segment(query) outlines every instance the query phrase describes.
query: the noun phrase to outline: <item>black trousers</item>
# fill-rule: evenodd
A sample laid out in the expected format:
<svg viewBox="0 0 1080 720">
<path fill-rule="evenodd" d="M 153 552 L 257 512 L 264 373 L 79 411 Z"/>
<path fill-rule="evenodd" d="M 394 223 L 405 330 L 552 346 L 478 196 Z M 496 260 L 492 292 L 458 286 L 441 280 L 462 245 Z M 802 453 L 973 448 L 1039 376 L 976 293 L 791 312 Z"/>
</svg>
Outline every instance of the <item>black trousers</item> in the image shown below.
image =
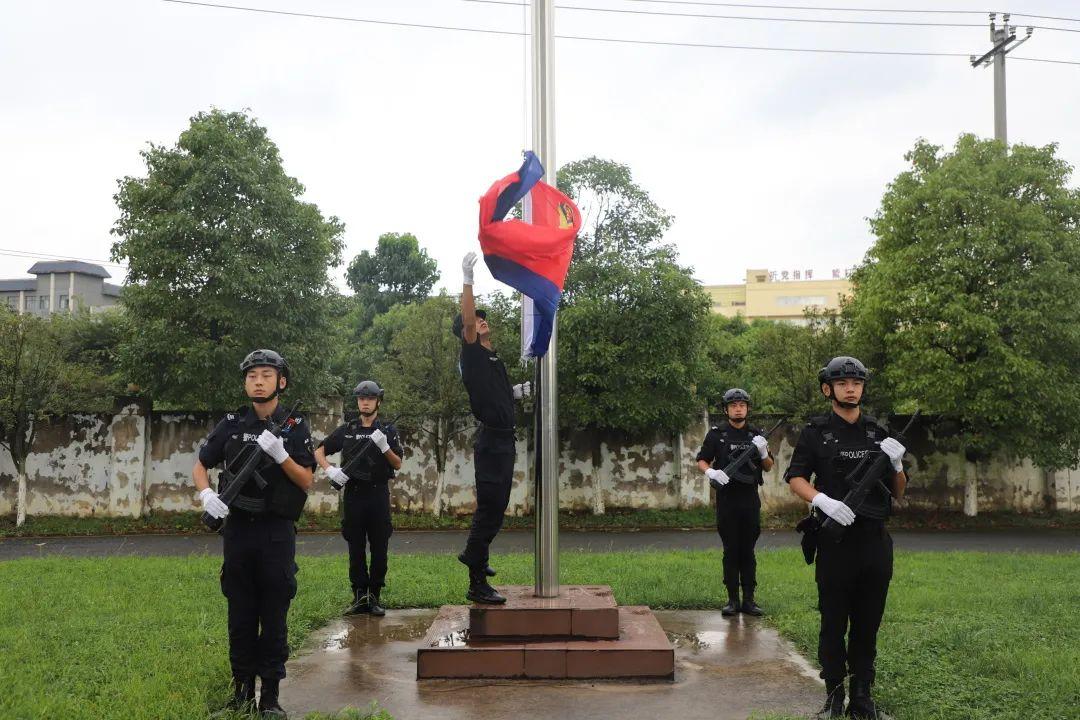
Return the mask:
<svg viewBox="0 0 1080 720">
<path fill-rule="evenodd" d="M 501 528 L 509 501 L 516 455 L 512 452 L 491 452 L 475 448 L 474 455 L 476 498 L 476 506 L 464 554 L 467 565 L 472 568 L 485 567 L 489 561 L 489 547 Z"/>
<path fill-rule="evenodd" d="M 288 657 L 287 632 L 287 615 L 290 604 L 297 590 L 295 555 L 295 526 L 291 520 L 269 515 L 255 515 L 233 510 L 224 529 L 224 560 L 221 572 L 221 589 L 227 599 L 230 661 L 234 677 L 258 676 L 268 679 L 285 678 L 285 664 Z"/>
<path fill-rule="evenodd" d="M 857 678 L 873 683 L 877 635 L 883 615 L 893 568 L 893 549 L 892 540 L 883 522 L 857 518 L 854 524 L 848 527 L 839 543 L 822 538 L 818 545 L 816 573 L 821 621 L 819 637 L 818 659 L 822 668 L 821 677 L 827 681 L 841 682 L 849 672 Z"/>
<path fill-rule="evenodd" d="M 747 486 L 744 490 L 753 490 L 752 494 L 744 491 L 743 487 L 732 488 L 728 491 L 722 490 L 717 495 L 716 515 L 717 527 L 723 546 L 723 582 L 729 593 L 735 594 L 741 586 L 744 594 L 752 594 L 756 586 L 756 560 L 754 549 L 761 532 L 760 517 L 760 502 L 756 487 Z"/>
<path fill-rule="evenodd" d="M 388 543 L 393 532 L 389 488 L 387 483 L 359 484 L 354 480 L 347 485 L 343 516 L 342 533 L 349 546 L 349 577 L 353 592 L 380 592 L 384 586 L 388 562 Z M 368 565 L 367 551 L 370 546 L 370 570 Z"/>
</svg>

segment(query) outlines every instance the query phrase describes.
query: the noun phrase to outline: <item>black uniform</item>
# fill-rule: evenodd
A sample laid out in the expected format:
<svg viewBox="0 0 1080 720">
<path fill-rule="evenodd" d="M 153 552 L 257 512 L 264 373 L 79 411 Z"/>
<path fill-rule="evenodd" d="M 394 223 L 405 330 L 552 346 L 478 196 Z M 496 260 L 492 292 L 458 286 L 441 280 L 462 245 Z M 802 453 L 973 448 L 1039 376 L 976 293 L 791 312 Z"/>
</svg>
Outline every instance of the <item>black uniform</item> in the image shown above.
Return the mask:
<svg viewBox="0 0 1080 720">
<path fill-rule="evenodd" d="M 279 465 L 268 457 L 259 473 L 268 485 L 261 489 L 254 478 L 250 478 L 231 508 L 224 529 L 221 588 L 228 601 L 228 621 L 231 665 L 234 677 L 260 676 L 265 679 L 284 679 L 287 656 L 287 611 L 297 589 L 295 555 L 295 521 L 302 511 L 307 494 L 290 480 Z M 238 469 L 252 452 L 262 453 L 255 440 L 267 426 L 250 407 L 228 415 L 216 426 L 199 451 L 199 461 L 208 469 L 224 461 L 227 468 Z M 296 464 L 314 469 L 313 447 L 308 425 L 302 416 L 294 413 L 281 432 L 285 448 Z M 279 406 L 272 417 L 279 423 L 285 419 L 287 410 Z"/>
<path fill-rule="evenodd" d="M 388 545 L 392 530 L 389 481 L 396 473 L 383 453 L 367 438 L 377 428 L 386 435 L 390 449 L 400 458 L 404 455 L 397 429 L 376 419 L 372 426 L 366 427 L 357 419 L 339 427 L 320 443 L 327 455 L 341 452 L 341 467 L 354 463 L 348 472 L 349 480 L 343 491 L 342 533 L 349 545 L 349 574 L 353 592 L 361 594 L 369 591 L 377 595 L 385 584 Z M 366 551 L 369 543 L 371 552 L 370 571 L 367 562 Z M 362 452 L 362 458 L 353 463 L 354 458 Z"/>
<path fill-rule="evenodd" d="M 469 568 L 485 568 L 488 563 L 490 544 L 501 529 L 511 490 L 516 451 L 515 441 L 513 393 L 505 365 L 495 351 L 486 349 L 478 339 L 473 344 L 463 340 L 461 359 L 461 372 L 473 414 L 481 424 L 474 445 L 474 457 L 476 492 L 476 508 L 463 557 Z"/>
<path fill-rule="evenodd" d="M 857 514 L 854 523 L 845 529 L 842 539 L 837 543 L 819 534 L 816 573 L 821 620 L 818 655 L 822 668 L 821 677 L 829 683 L 841 683 L 849 671 L 856 679 L 873 684 L 877 633 L 883 616 L 893 565 L 893 545 L 884 523 L 891 511 L 891 497 L 880 484 L 861 506 L 850 508 Z M 812 478 L 816 489 L 837 500 L 842 500 L 849 489 L 844 480 L 864 456 L 870 455 L 869 464 L 880 451 L 880 442 L 889 435 L 874 419 L 863 414 L 852 425 L 833 413 L 812 419 L 800 434 L 785 479 L 795 477 Z M 890 486 L 890 466 L 880 482 Z"/>
<path fill-rule="evenodd" d="M 745 595 L 752 596 L 756 585 L 756 562 L 754 547 L 760 535 L 760 500 L 757 487 L 763 484 L 761 457 L 755 449 L 750 460 L 727 484 L 716 491 L 716 513 L 717 529 L 723 543 L 723 580 L 729 594 L 735 595 L 741 586 Z M 751 441 L 754 436 L 764 434 L 762 430 L 745 425 L 740 429 L 726 423 L 722 426 L 713 426 L 707 434 L 696 460 L 708 462 L 715 469 L 722 469 L 746 450 L 754 447 Z"/>
</svg>

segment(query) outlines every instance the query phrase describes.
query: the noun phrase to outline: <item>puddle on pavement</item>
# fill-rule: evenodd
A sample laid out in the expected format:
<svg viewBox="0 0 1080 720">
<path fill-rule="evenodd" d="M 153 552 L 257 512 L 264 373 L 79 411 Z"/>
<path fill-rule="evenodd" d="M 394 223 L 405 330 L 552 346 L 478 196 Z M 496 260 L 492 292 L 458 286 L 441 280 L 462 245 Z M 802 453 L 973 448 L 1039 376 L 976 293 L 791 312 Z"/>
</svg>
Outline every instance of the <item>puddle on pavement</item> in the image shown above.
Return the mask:
<svg viewBox="0 0 1080 720">
<path fill-rule="evenodd" d="M 331 631 L 323 643 L 323 648 L 329 650 L 341 650 L 354 647 L 399 641 L 415 641 L 425 636 L 435 614 L 428 612 L 393 616 L 392 612 L 381 619 L 370 616 L 358 616 L 341 620 Z"/>
</svg>

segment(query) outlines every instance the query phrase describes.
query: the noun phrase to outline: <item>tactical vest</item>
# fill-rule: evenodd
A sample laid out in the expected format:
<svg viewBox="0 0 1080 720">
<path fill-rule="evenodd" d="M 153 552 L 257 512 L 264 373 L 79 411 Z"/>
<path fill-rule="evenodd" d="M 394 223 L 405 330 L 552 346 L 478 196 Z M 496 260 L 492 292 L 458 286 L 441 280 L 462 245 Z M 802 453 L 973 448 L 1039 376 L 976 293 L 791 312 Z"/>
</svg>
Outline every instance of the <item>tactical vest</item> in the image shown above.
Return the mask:
<svg viewBox="0 0 1080 720">
<path fill-rule="evenodd" d="M 817 416 L 810 419 L 808 425 L 818 430 L 823 440 L 823 446 L 817 449 L 817 455 L 825 460 L 816 469 L 814 486 L 820 491 L 841 501 L 852 487 L 847 478 L 865 457 L 866 461 L 860 474 L 868 470 L 880 453 L 880 442 L 889 435 L 872 417 L 863 414 L 859 419 L 864 431 L 859 441 L 843 443 L 836 437 L 829 423 L 830 416 Z M 887 470 L 877 480 L 867 479 L 874 485 L 861 506 L 850 508 L 859 516 L 876 520 L 885 520 L 891 513 L 892 503 L 890 494 L 882 487 L 882 483 L 887 485 L 890 479 Z"/>
<path fill-rule="evenodd" d="M 722 463 L 714 462 L 714 468 L 723 469 L 727 464 L 732 462 L 748 449 L 754 447 L 750 439 L 757 435 L 765 435 L 763 430 L 748 425 L 744 428 L 747 434 L 745 438 L 734 437 L 738 434 L 730 424 L 726 423 L 724 429 L 719 431 L 719 426 L 715 426 L 719 433 L 718 438 L 723 445 L 726 458 Z M 746 485 L 763 485 L 763 478 L 760 455 L 756 451 L 751 453 L 749 460 L 732 478 L 733 481 Z"/>
</svg>

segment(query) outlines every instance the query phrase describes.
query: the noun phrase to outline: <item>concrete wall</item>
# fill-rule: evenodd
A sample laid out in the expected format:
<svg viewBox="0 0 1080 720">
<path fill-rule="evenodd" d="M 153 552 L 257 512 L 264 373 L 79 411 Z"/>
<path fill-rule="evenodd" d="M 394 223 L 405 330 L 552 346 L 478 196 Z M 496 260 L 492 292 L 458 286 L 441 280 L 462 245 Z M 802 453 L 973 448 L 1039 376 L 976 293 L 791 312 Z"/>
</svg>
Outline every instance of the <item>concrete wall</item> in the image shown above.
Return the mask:
<svg viewBox="0 0 1080 720">
<path fill-rule="evenodd" d="M 219 417 L 204 413 L 152 412 L 132 403 L 110 414 L 75 414 L 55 419 L 40 429 L 37 450 L 28 460 L 28 514 L 138 516 L 150 511 L 196 510 L 190 474 L 199 446 Z M 688 508 L 710 503 L 710 488 L 693 460 L 710 425 L 705 415 L 680 437 L 663 434 L 629 440 L 612 433 L 578 432 L 562 437 L 560 502 L 564 508 L 596 512 L 622 508 Z M 970 465 L 961 456 L 938 451 L 939 442 L 923 424 L 909 438 L 911 481 L 906 502 L 910 507 L 953 510 L 1080 511 L 1080 471 L 1045 472 L 1028 462 L 1010 463 L 999 460 Z M 432 446 L 422 438 L 403 432 L 405 451 L 402 470 L 391 486 L 395 509 L 416 512 L 469 513 L 474 509 L 472 431 L 457 434 L 441 478 L 436 468 Z M 782 478 L 801 428 L 789 426 L 775 434 L 770 443 L 777 462 L 761 490 L 766 510 L 798 506 Z M 509 513 L 524 514 L 531 510 L 531 478 L 528 440 L 521 432 Z M 14 512 L 16 502 L 14 467 L 6 451 L 0 450 L 0 515 Z M 308 512 L 336 513 L 338 499 L 320 470 L 308 506 Z M 340 408 L 307 416 L 317 442 L 341 422 Z"/>
</svg>

